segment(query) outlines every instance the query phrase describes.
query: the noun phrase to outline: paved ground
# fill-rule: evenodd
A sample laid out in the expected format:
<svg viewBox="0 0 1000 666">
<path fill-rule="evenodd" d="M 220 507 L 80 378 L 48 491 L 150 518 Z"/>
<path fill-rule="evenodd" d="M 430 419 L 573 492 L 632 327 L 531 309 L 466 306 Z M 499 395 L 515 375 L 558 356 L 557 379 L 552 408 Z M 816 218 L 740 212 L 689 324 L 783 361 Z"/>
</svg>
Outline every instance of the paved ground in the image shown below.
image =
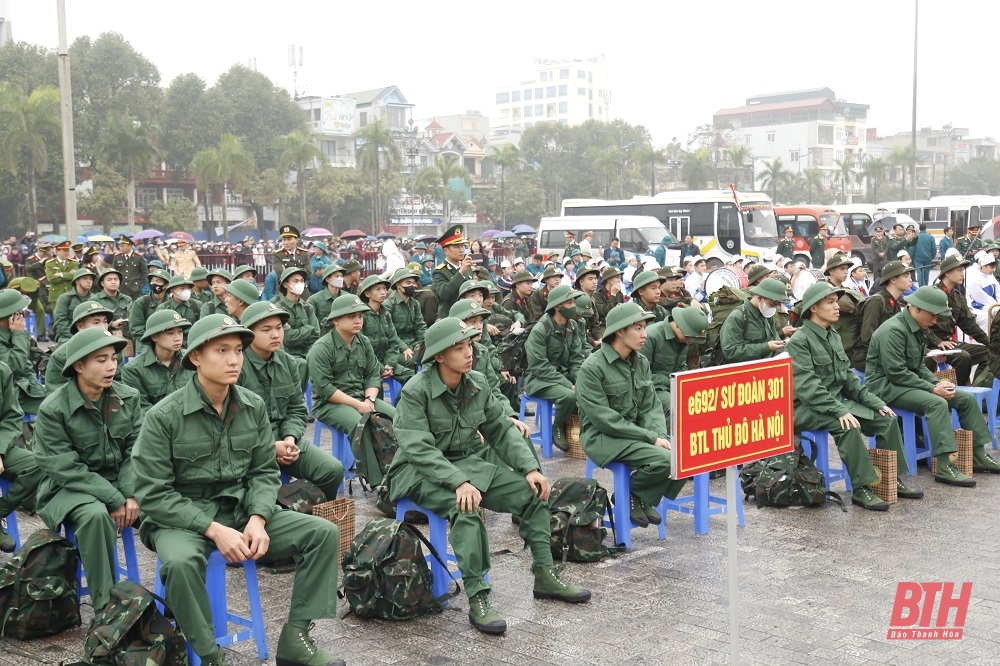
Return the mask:
<svg viewBox="0 0 1000 666">
<path fill-rule="evenodd" d="M 751 664 L 996 664 L 1000 640 L 1000 572 L 993 559 L 1000 549 L 996 536 L 1000 518 L 990 506 L 1000 489 L 1000 477 L 978 477 L 977 489 L 955 489 L 933 483 L 928 469 L 922 467 L 917 482 L 928 495 L 921 501 L 902 500 L 885 515 L 851 509 L 845 514 L 833 503 L 817 509 L 774 509 L 746 506 L 747 527 L 739 529 L 741 662 Z M 634 531 L 632 552 L 597 564 L 569 564 L 565 576 L 592 589 L 594 597 L 587 606 L 570 606 L 531 598 L 530 560 L 507 516 L 489 513 L 487 521 L 493 551 L 513 550 L 493 557 L 494 606 L 508 618 L 506 637 L 488 637 L 470 628 L 464 594 L 441 614 L 403 623 L 358 620 L 355 616 L 319 621 L 314 633 L 325 647 L 351 664 L 697 664 L 729 662 L 725 517 L 712 517 L 709 535 L 694 535 L 691 516 L 670 515 L 667 540 L 659 541 L 654 528 Z M 886 641 L 897 581 L 974 582 L 963 641 Z M 260 575 L 271 658 L 289 601 L 292 574 Z M 50 639 L 13 645 L 54 663 L 80 658 L 84 633 L 81 628 Z M 544 469 L 551 478 L 583 475 L 584 463 L 558 454 Z M 252 643 L 243 643 L 227 651 L 231 665 L 259 664 Z M 240 576 L 230 574 L 231 610 L 247 609 Z M 359 528 L 374 515 L 374 500 L 356 492 Z M 151 586 L 154 558 L 140 546 L 142 580 Z M 0 665 L 36 664 L 33 660 L 0 651 Z M 22 517 L 22 535 L 41 525 L 36 518 Z M 724 495 L 723 479 L 713 481 L 713 494 Z M 597 477 L 610 488 L 610 474 Z M 85 624 L 93 611 L 84 607 Z"/>
</svg>

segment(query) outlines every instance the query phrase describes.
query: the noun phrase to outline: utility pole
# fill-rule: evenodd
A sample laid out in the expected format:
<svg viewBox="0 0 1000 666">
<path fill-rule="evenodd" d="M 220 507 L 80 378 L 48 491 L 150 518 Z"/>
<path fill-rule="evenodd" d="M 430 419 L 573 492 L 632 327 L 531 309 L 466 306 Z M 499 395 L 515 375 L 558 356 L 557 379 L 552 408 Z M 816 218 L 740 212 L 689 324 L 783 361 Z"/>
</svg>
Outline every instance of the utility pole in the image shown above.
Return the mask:
<svg viewBox="0 0 1000 666">
<path fill-rule="evenodd" d="M 75 156 L 73 132 L 72 98 L 69 55 L 67 42 L 65 0 L 57 0 L 57 6 L 59 42 L 57 55 L 59 84 L 64 180 L 65 220 L 66 236 L 74 244 L 78 235 L 75 169 Z"/>
<path fill-rule="evenodd" d="M 917 153 L 917 76 L 918 50 L 918 28 L 919 0 L 915 0 L 914 29 L 913 97 L 912 102 L 911 145 L 911 199 L 916 200 L 916 175 Z"/>
</svg>

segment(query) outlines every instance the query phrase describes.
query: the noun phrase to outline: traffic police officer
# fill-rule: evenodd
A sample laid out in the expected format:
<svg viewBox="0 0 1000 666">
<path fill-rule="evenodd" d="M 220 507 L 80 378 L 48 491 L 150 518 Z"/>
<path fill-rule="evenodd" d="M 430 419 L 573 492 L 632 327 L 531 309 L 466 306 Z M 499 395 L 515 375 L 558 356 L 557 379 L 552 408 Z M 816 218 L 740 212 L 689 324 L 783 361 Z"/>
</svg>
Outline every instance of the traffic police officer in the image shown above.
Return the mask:
<svg viewBox="0 0 1000 666">
<path fill-rule="evenodd" d="M 56 257 L 47 260 L 44 265 L 46 279 L 49 286 L 49 303 L 55 306 L 60 296 L 72 289 L 72 282 L 74 274 L 78 267 L 77 262 L 69 257 L 71 243 L 67 240 L 56 245 Z"/>
<path fill-rule="evenodd" d="M 445 255 L 445 261 L 439 264 L 435 269 L 432 281 L 433 289 L 438 299 L 438 318 L 445 318 L 451 306 L 460 298 L 459 289 L 471 277 L 470 273 L 474 265 L 470 254 L 465 253 L 467 242 L 462 233 L 461 225 L 455 225 L 447 230 L 437 241 L 439 246 L 443 248 Z"/>
<path fill-rule="evenodd" d="M 139 254 L 134 251 L 133 243 L 129 237 L 123 234 L 119 238 L 120 252 L 115 254 L 111 263 L 111 267 L 117 270 L 121 280 L 120 290 L 132 300 L 136 299 L 140 296 L 147 281 L 148 269 L 145 259 Z"/>
<path fill-rule="evenodd" d="M 299 232 L 297 228 L 291 225 L 282 225 L 279 230 L 282 248 L 273 253 L 272 270 L 279 276 L 283 275 L 285 270 L 290 267 L 295 267 L 303 270 L 307 279 L 310 271 L 310 260 L 308 254 L 305 250 L 298 248 Z"/>
<path fill-rule="evenodd" d="M 73 273 L 71 281 L 71 289 L 59 297 L 55 304 L 53 311 L 53 323 L 55 330 L 55 341 L 60 343 L 68 340 L 72 334 L 70 330 L 72 315 L 77 306 L 91 300 L 91 289 L 96 275 L 87 268 L 79 268 Z"/>
<path fill-rule="evenodd" d="M 179 313 L 172 310 L 160 310 L 151 315 L 148 321 L 141 341 L 149 345 L 140 354 L 125 365 L 122 371 L 122 382 L 139 392 L 141 407 L 144 412 L 168 395 L 186 384 L 195 373 L 182 367 L 181 361 L 184 332 L 193 325 Z"/>
</svg>

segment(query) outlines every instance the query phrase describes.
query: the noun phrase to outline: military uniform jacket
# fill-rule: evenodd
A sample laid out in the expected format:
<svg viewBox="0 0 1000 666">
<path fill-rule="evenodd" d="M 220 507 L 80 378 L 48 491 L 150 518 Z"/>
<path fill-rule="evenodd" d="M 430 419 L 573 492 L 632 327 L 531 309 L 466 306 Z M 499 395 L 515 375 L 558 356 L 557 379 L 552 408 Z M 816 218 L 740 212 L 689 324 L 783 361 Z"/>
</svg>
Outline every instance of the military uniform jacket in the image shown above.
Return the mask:
<svg viewBox="0 0 1000 666">
<path fill-rule="evenodd" d="M 144 412 L 170 394 L 186 385 L 195 373 L 182 367 L 181 360 L 183 351 L 176 353 L 171 360 L 169 367 L 160 362 L 151 346 L 147 348 L 121 368 L 122 382 L 139 392 L 141 408 Z"/>
<path fill-rule="evenodd" d="M 74 380 L 68 382 L 44 400 L 39 409 L 35 426 L 34 453 L 36 462 L 45 475 L 38 488 L 39 514 L 50 529 L 55 529 L 75 507 L 90 502 L 95 498 L 112 511 L 122 506 L 127 498 L 134 497 L 136 488 L 131 455 L 140 428 L 142 415 L 138 393 L 130 387 L 114 382 L 96 405 L 85 397 Z"/>
<path fill-rule="evenodd" d="M 789 339 L 786 349 L 792 359 L 793 370 L 794 402 L 796 416 L 808 421 L 814 419 L 818 422 L 831 416 L 838 418 L 850 413 L 861 418 L 872 419 L 877 411 L 885 407 L 885 403 L 867 387 L 863 385 L 853 371 L 838 334 L 830 328 L 825 329 L 805 319 L 799 330 Z"/>
<path fill-rule="evenodd" d="M 632 351 L 625 360 L 606 342 L 586 360 L 580 369 L 576 392 L 581 422 L 581 443 L 590 459 L 600 466 L 604 466 L 621 454 L 626 448 L 640 442 L 654 444 L 657 439 L 666 436 L 667 429 L 661 404 L 656 397 L 648 362 L 644 356 Z"/>
<path fill-rule="evenodd" d="M 953 340 L 956 325 L 970 337 L 985 345 L 989 343 L 988 337 L 978 324 L 976 317 L 969 308 L 966 298 L 956 290 L 947 288 L 942 282 L 938 281 L 934 286 L 948 294 L 948 305 L 951 310 L 951 316 L 939 316 L 937 321 L 928 331 L 929 346 L 936 347 L 944 340 Z"/>
<path fill-rule="evenodd" d="M 778 241 L 777 252 L 780 255 L 790 259 L 794 259 L 794 240 L 783 238 Z"/>
<path fill-rule="evenodd" d="M 40 257 L 36 253 L 25 259 L 24 264 L 26 276 L 35 279 L 40 283 L 40 292 L 47 293 L 48 286 L 44 263 L 48 260 Z"/>
<path fill-rule="evenodd" d="M 130 307 L 128 312 L 129 328 L 130 336 L 136 341 L 140 341 L 145 332 L 147 319 L 156 311 L 163 301 L 157 301 L 155 297 L 151 294 L 146 294 L 135 300 Z"/>
<path fill-rule="evenodd" d="M 184 302 L 179 301 L 172 296 L 168 295 L 155 309 L 155 311 L 169 310 L 178 313 L 182 317 L 186 319 L 193 325 L 198 321 L 200 314 L 201 302 L 197 300 L 192 296 L 188 301 Z"/>
<path fill-rule="evenodd" d="M 305 433 L 308 416 L 301 384 L 301 378 L 297 360 L 283 350 L 276 351 L 268 361 L 263 360 L 251 347 L 244 348 L 244 362 L 238 384 L 248 389 L 264 400 L 272 430 L 272 442 L 290 436 L 299 442 Z"/>
<path fill-rule="evenodd" d="M 647 338 L 639 352 L 648 362 L 654 388 L 658 391 L 670 391 L 671 387 L 670 375 L 675 372 L 687 371 L 687 345 L 680 342 L 670 325 L 669 317 L 666 321 L 651 324 L 647 329 Z"/>
<path fill-rule="evenodd" d="M 774 356 L 778 352 L 771 352 L 767 342 L 780 340 L 774 321 L 763 316 L 758 309 L 746 300 L 743 305 L 733 310 L 723 323 L 720 330 L 720 340 L 723 357 L 730 363 L 765 359 Z"/>
<path fill-rule="evenodd" d="M 657 306 L 664 309 L 669 313 L 676 307 L 688 307 L 693 298 L 691 294 L 686 290 L 682 288 L 679 292 L 670 294 L 663 296 Z M 645 309 L 643 303 L 638 304 Z M 637 301 L 639 299 L 632 299 Z"/>
<path fill-rule="evenodd" d="M 529 303 L 530 295 L 524 299 L 518 296 L 512 291 L 503 301 L 503 306 L 507 311 L 516 313 L 521 315 L 522 323 L 526 324 L 530 321 L 535 321 L 530 316 Z"/>
<path fill-rule="evenodd" d="M 907 250 L 916 243 L 916 239 L 909 240 L 905 236 L 899 237 L 893 236 L 888 238 L 887 244 L 889 253 L 887 257 L 888 261 L 896 260 L 899 250 Z"/>
<path fill-rule="evenodd" d="M 612 296 L 606 289 L 602 288 L 597 290 L 593 296 L 593 303 L 594 309 L 599 321 L 597 326 L 594 331 L 596 339 L 603 339 L 603 335 L 606 324 L 607 315 L 613 307 L 624 302 L 624 295 L 622 291 Z"/>
<path fill-rule="evenodd" d="M 818 234 L 809 240 L 809 246 L 812 265 L 813 268 L 820 268 L 825 262 L 826 239 Z"/>
<path fill-rule="evenodd" d="M 955 243 L 955 248 L 961 253 L 964 258 L 972 258 L 978 250 L 982 249 L 983 245 L 982 241 L 978 237 L 974 240 L 970 240 L 968 236 L 964 236 Z"/>
<path fill-rule="evenodd" d="M 884 289 L 865 299 L 860 309 L 861 324 L 859 334 L 852 349 L 849 351 L 853 367 L 864 372 L 871 339 L 877 329 L 885 322 L 902 310 L 902 301 L 893 297 Z"/>
<path fill-rule="evenodd" d="M 548 289 L 544 287 L 543 288 L 534 290 L 528 297 L 527 311 L 525 316 L 529 322 L 534 322 L 539 320 L 546 314 L 546 310 L 548 293 Z"/>
<path fill-rule="evenodd" d="M 653 314 L 656 322 L 661 322 L 667 319 L 669 313 L 668 309 L 658 303 L 651 306 L 646 305 L 640 298 L 636 297 L 631 300 L 642 310 Z"/>
<path fill-rule="evenodd" d="M 482 373 L 471 371 L 463 376 L 455 391 L 451 391 L 441 379 L 434 363 L 407 382 L 401 391 L 394 422 L 399 448 L 387 473 L 391 498 L 396 500 L 409 494 L 420 485 L 430 484 L 452 492 L 467 481 L 482 492 L 487 491 L 498 470 L 505 466 L 524 476 L 540 467 L 524 439 L 507 415 L 502 401 L 495 396 Z"/>
<path fill-rule="evenodd" d="M 523 313 L 517 310 L 512 310 L 505 307 L 498 302 L 494 302 L 494 304 L 489 308 L 492 313 L 506 317 L 523 325 L 527 325 L 527 321 Z"/>
<path fill-rule="evenodd" d="M 337 331 L 333 330 L 328 334 L 323 336 L 309 351 L 307 365 L 315 399 L 321 401 L 326 400 L 338 390 L 357 400 L 363 400 L 365 391 L 372 388 L 382 389 L 382 380 L 381 375 L 383 367 L 375 355 L 370 341 L 363 335 L 357 335 L 349 348 Z"/>
<path fill-rule="evenodd" d="M 191 303 L 196 306 L 200 312 L 202 306 L 204 305 L 218 300 L 214 293 L 210 289 L 206 288 L 201 290 L 200 293 L 193 289 L 192 290 Z"/>
<path fill-rule="evenodd" d="M 23 428 L 22 424 L 23 414 L 17 396 L 17 391 L 12 380 L 13 376 L 9 367 L 4 363 L 0 362 L 0 458 L 7 455 L 15 440 L 23 434 Z"/>
<path fill-rule="evenodd" d="M 423 342 L 426 329 L 426 325 L 419 302 L 414 296 L 406 300 L 397 292 L 393 292 L 383 304 L 383 308 L 389 311 L 393 325 L 402 345 L 400 350 L 412 349 L 417 342 Z"/>
<path fill-rule="evenodd" d="M 72 335 L 71 329 L 72 323 L 72 316 L 75 308 L 79 305 L 92 299 L 89 293 L 81 298 L 74 288 L 71 290 L 61 295 L 55 303 L 53 310 L 53 321 L 56 333 L 55 342 L 66 342 Z"/>
<path fill-rule="evenodd" d="M 311 266 L 308 252 L 300 248 L 297 248 L 291 253 L 283 249 L 274 252 L 272 259 L 272 270 L 280 276 L 287 267 L 294 266 L 305 270 L 307 275 L 311 275 Z"/>
<path fill-rule="evenodd" d="M 831 329 L 838 333 L 845 350 L 852 349 L 856 343 L 860 327 L 859 305 L 866 297 L 858 291 L 843 287 L 845 291 L 838 300 L 840 316 L 838 320 L 831 325 Z"/>
<path fill-rule="evenodd" d="M 870 342 L 865 373 L 865 386 L 876 395 L 890 405 L 904 393 L 911 390 L 932 391 L 938 380 L 924 363 L 928 342 L 928 333 L 919 328 L 907 309 L 903 309 L 877 329 Z"/>
<path fill-rule="evenodd" d="M 892 260 L 894 257 L 890 258 L 888 254 L 889 250 L 889 245 L 888 238 L 884 236 L 880 238 L 876 236 L 871 238 L 871 248 L 873 255 L 873 264 L 877 267 L 881 266 L 881 264 Z"/>
<path fill-rule="evenodd" d="M 435 267 L 432 279 L 432 288 L 439 300 L 438 319 L 447 317 L 451 307 L 458 299 L 460 286 L 472 275 L 463 275 L 458 268 L 447 262 L 443 262 Z"/>
<path fill-rule="evenodd" d="M 138 501 L 142 519 L 140 534 L 144 544 L 151 545 L 150 534 L 158 528 L 174 528 L 204 534 L 223 505 L 228 502 L 234 504 L 237 524 L 244 524 L 253 515 L 259 515 L 267 522 L 275 511 L 280 480 L 271 428 L 262 399 L 240 386 L 231 386 L 221 415 L 214 409 L 195 376 L 182 388 L 161 401 L 147 412 L 133 456 Z"/>
<path fill-rule="evenodd" d="M 120 291 L 128 295 L 132 298 L 138 298 L 147 282 L 148 270 L 145 260 L 140 254 L 132 252 L 127 255 L 120 253 L 115 254 L 111 263 L 112 267 L 121 272 L 122 276 Z"/>
<path fill-rule="evenodd" d="M 0 327 L 0 361 L 6 364 L 13 374 L 13 380 L 18 389 L 29 396 L 37 398 L 45 397 L 46 393 L 44 388 L 38 383 L 38 377 L 30 362 L 30 339 L 26 331 L 12 331 Z"/>
<path fill-rule="evenodd" d="M 576 333 L 577 323 L 570 319 L 565 326 L 558 326 L 551 314 L 546 314 L 531 330 L 525 345 L 527 360 L 527 370 L 524 377 L 524 392 L 530 395 L 535 389 L 553 385 L 557 385 L 569 388 L 576 384 L 577 373 L 584 359 L 583 351 L 580 347 L 580 339 Z"/>
<path fill-rule="evenodd" d="M 332 308 L 332 302 L 341 294 L 333 295 L 327 287 L 310 297 L 308 302 L 312 307 L 316 315 L 319 325 L 320 335 L 324 335 L 333 329 L 333 323 L 329 318 L 329 314 Z"/>
<path fill-rule="evenodd" d="M 112 319 L 129 318 L 130 310 L 132 303 L 132 298 L 121 291 L 114 297 L 110 296 L 102 289 L 94 294 L 90 299 L 99 303 L 115 313 Z"/>
<path fill-rule="evenodd" d="M 473 370 L 482 374 L 486 379 L 490 389 L 502 404 L 508 417 L 517 416 L 517 414 L 501 391 L 500 386 L 502 381 L 500 364 L 498 355 L 491 352 L 479 342 L 473 342 Z"/>
<path fill-rule="evenodd" d="M 209 299 L 200 306 L 199 313 L 199 319 L 214 314 L 228 314 L 226 307 L 218 297 L 210 292 L 204 292 L 209 294 L 212 297 Z"/>
<path fill-rule="evenodd" d="M 319 337 L 319 323 L 314 310 L 310 304 L 301 300 L 294 303 L 288 299 L 284 295 L 278 294 L 270 301 L 290 314 L 290 318 L 285 327 L 285 333 L 283 348 L 290 354 L 298 358 L 305 358 L 313 344 Z"/>
<path fill-rule="evenodd" d="M 364 323 L 362 332 L 370 341 L 375 355 L 379 360 L 381 365 L 395 366 L 400 363 L 403 346 L 392 322 L 392 313 L 382 306 L 376 314 L 375 310 L 364 312 Z"/>
<path fill-rule="evenodd" d="M 45 274 L 49 285 L 49 298 L 50 302 L 55 302 L 62 295 L 73 289 L 72 284 L 72 277 L 78 266 L 77 262 L 72 259 L 67 259 L 64 263 L 57 258 L 53 258 L 46 261 L 44 265 Z"/>
</svg>

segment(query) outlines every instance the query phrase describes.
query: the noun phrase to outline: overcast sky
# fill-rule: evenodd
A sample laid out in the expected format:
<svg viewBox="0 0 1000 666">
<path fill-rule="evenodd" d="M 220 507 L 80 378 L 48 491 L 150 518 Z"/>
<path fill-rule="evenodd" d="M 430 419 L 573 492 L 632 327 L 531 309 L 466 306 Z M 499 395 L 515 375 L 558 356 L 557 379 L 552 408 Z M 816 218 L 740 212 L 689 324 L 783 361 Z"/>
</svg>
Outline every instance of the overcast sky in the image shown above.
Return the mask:
<svg viewBox="0 0 1000 666">
<path fill-rule="evenodd" d="M 396 84 L 415 107 L 416 119 L 477 109 L 492 116 L 495 88 L 530 78 L 533 58 L 585 58 L 606 53 L 611 75 L 612 116 L 649 127 L 656 145 L 686 136 L 721 108 L 741 106 L 751 95 L 828 86 L 843 100 L 871 105 L 869 124 L 883 135 L 910 130 L 914 0 L 777 0 L 694 2 L 675 0 L 558 1 L 546 0 L 484 2 L 437 0 L 430 2 L 323 0 L 208 0 L 155 3 L 144 0 L 67 0 L 69 38 L 117 30 L 159 68 L 164 86 L 180 73 L 195 72 L 211 83 L 234 63 L 256 63 L 256 68 L 291 91 L 288 45 L 304 45 L 305 61 L 299 75 L 299 92 L 327 96 Z M 1000 85 L 996 71 L 1000 3 L 977 0 L 921 0 L 918 125 L 969 127 L 972 137 L 1000 137 Z M 56 0 L 8 0 L 15 40 L 57 46 Z"/>
</svg>

